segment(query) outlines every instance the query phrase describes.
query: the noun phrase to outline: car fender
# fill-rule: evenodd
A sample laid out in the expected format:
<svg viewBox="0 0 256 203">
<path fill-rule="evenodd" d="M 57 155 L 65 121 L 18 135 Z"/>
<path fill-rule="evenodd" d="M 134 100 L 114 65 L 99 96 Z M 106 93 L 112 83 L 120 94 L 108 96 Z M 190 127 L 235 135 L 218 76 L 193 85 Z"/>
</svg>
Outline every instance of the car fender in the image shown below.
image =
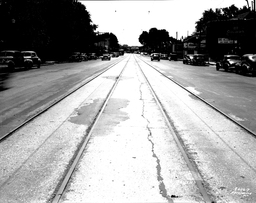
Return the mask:
<svg viewBox="0 0 256 203">
<path fill-rule="evenodd" d="M 8 66 L 16 67 L 15 66 L 15 62 L 12 60 L 8 60 L 7 59 L 6 64 L 8 64 Z"/>
<path fill-rule="evenodd" d="M 24 63 L 33 63 L 33 60 L 31 59 L 24 59 Z"/>
<path fill-rule="evenodd" d="M 24 64 L 25 68 L 31 68 L 33 65 L 33 60 L 31 59 L 24 59 Z"/>
</svg>

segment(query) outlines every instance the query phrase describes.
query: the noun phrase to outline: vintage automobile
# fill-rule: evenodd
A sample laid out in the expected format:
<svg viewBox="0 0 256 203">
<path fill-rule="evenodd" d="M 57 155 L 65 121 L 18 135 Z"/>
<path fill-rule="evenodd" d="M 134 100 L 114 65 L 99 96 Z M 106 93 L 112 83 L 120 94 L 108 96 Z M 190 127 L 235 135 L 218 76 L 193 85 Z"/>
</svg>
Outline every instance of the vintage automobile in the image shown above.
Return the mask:
<svg viewBox="0 0 256 203">
<path fill-rule="evenodd" d="M 168 59 L 168 54 L 162 53 L 160 55 L 160 59 Z"/>
<path fill-rule="evenodd" d="M 0 65 L 0 91 L 6 89 L 7 85 L 6 85 L 11 75 L 10 71 L 8 70 L 8 66 L 6 65 Z"/>
<path fill-rule="evenodd" d="M 69 61 L 72 62 L 79 62 L 83 61 L 83 57 L 82 57 L 80 52 L 73 52 L 69 58 Z"/>
<path fill-rule="evenodd" d="M 82 61 L 88 61 L 88 55 L 85 53 L 80 53 L 80 58 L 81 56 Z"/>
<path fill-rule="evenodd" d="M 256 74 L 256 54 L 246 54 L 241 57 L 241 61 L 237 66 L 237 73 L 244 74 L 242 75 L 247 75 L 248 73 L 253 75 L 254 77 Z"/>
<path fill-rule="evenodd" d="M 104 53 L 102 57 L 102 61 L 105 60 L 111 60 L 111 55 L 107 53 Z"/>
<path fill-rule="evenodd" d="M 9 72 L 13 72 L 14 71 L 16 67 L 25 67 L 24 60 L 24 59 L 20 51 L 16 50 L 5 50 L 0 52 L 0 66 L 7 66 Z"/>
<path fill-rule="evenodd" d="M 241 63 L 241 59 L 240 56 L 236 55 L 224 55 L 223 59 L 217 62 L 216 65 L 216 69 L 218 72 L 220 68 L 221 70 L 221 68 L 225 70 L 225 71 L 234 70 L 235 70 L 237 73 Z"/>
<path fill-rule="evenodd" d="M 184 55 L 183 60 L 183 64 L 192 64 L 193 54 L 186 54 L 188 55 Z"/>
<path fill-rule="evenodd" d="M 174 53 L 170 53 L 168 59 L 170 62 L 172 60 L 177 61 L 178 59 L 178 55 Z"/>
<path fill-rule="evenodd" d="M 119 52 L 112 52 L 112 57 L 119 57 Z"/>
<path fill-rule="evenodd" d="M 192 65 L 205 65 L 206 63 L 206 56 L 203 54 L 194 54 L 191 62 Z"/>
<path fill-rule="evenodd" d="M 88 55 L 88 59 L 91 60 L 96 60 L 98 58 L 96 54 L 97 53 L 89 53 Z"/>
<path fill-rule="evenodd" d="M 32 68 L 33 66 L 37 66 L 35 67 L 40 68 L 41 64 L 41 59 L 40 59 L 35 51 L 21 51 L 22 57 L 23 55 L 24 62 L 24 66 L 27 68 Z"/>
<path fill-rule="evenodd" d="M 158 53 L 152 53 L 151 56 L 151 61 L 155 60 L 160 61 L 160 54 Z"/>
</svg>

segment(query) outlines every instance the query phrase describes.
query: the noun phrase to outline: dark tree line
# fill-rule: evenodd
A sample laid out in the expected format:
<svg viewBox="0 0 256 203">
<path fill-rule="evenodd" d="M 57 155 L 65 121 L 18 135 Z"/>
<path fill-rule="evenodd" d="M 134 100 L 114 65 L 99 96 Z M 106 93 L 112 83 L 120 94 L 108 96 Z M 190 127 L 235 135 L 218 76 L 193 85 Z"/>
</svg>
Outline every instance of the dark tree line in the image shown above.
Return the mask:
<svg viewBox="0 0 256 203">
<path fill-rule="evenodd" d="M 152 28 L 148 31 L 150 32 L 144 31 L 143 31 L 139 37 L 139 41 L 146 49 L 158 52 L 170 52 L 169 48 L 171 43 L 173 43 L 177 41 L 175 38 L 169 36 L 169 32 L 164 29 L 159 30 L 156 28 Z"/>
<path fill-rule="evenodd" d="M 95 31 L 97 27 L 91 20 L 90 15 L 85 6 L 76 0 L 0 0 L 0 22 L 1 26 L 0 39 L 0 49 L 34 50 L 37 51 L 42 58 L 62 59 L 68 56 L 71 52 L 75 51 L 88 52 L 95 49 L 94 44 L 96 37 Z"/>
<path fill-rule="evenodd" d="M 236 5 L 231 5 L 230 7 L 215 9 L 215 11 L 211 9 L 204 11 L 203 15 L 202 16 L 196 23 L 195 32 L 198 32 L 205 33 L 207 28 L 207 24 L 212 21 L 223 20 L 228 20 L 232 18 L 236 18 L 239 14 L 242 14 L 247 12 L 250 10 L 245 6 L 240 9 L 235 6 Z"/>
<path fill-rule="evenodd" d="M 109 50 L 110 51 L 118 51 L 119 49 L 119 45 L 117 37 L 112 33 L 103 33 L 98 35 L 97 34 L 96 42 L 109 41 L 109 43 L 111 46 Z"/>
<path fill-rule="evenodd" d="M 149 51 L 149 50 L 153 52 L 171 52 L 171 47 L 170 45 L 179 41 L 179 40 L 176 39 L 172 37 L 170 37 L 168 31 L 167 31 L 164 29 L 159 30 L 156 28 L 152 28 L 148 31 L 150 32 L 144 31 L 143 31 L 139 37 L 139 41 L 143 46 L 144 49 Z"/>
</svg>

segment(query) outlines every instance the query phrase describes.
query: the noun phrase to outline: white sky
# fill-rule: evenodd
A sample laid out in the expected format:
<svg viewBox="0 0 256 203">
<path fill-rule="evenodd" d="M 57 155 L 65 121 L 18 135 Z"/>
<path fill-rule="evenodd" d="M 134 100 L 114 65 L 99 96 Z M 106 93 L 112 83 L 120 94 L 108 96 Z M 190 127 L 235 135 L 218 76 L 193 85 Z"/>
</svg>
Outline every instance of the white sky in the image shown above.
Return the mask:
<svg viewBox="0 0 256 203">
<path fill-rule="evenodd" d="M 90 13 L 92 22 L 98 26 L 97 32 L 111 32 L 117 36 L 120 45 L 126 44 L 130 46 L 141 46 L 138 39 L 142 31 L 149 31 L 150 28 L 165 29 L 169 32 L 169 36 L 176 38 L 176 31 L 178 34 L 178 39 L 191 34 L 195 31 L 195 22 L 199 20 L 205 10 L 228 7 L 233 4 L 237 7 L 240 8 L 247 5 L 246 0 L 179 0 L 157 1 L 84 1 L 80 0 L 86 7 L 87 11 Z M 250 4 L 251 0 L 249 0 Z"/>
</svg>

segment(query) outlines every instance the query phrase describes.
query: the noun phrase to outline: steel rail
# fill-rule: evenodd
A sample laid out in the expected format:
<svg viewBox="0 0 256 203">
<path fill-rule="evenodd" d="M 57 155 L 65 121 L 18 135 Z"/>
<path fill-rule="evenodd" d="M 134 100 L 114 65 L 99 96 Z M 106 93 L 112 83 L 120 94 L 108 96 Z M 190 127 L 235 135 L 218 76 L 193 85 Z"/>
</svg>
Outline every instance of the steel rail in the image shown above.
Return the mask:
<svg viewBox="0 0 256 203">
<path fill-rule="evenodd" d="M 60 96 L 55 100 L 44 108 L 39 111 L 31 117 L 20 124 L 7 133 L 0 137 L 0 142 L 1 142 L 20 129 L 33 120 L 51 108 L 69 96 L 73 93 L 81 88 L 101 75 L 117 64 L 124 60 L 125 58 L 122 59 L 108 66 L 101 71 L 87 78 L 75 86 L 67 92 L 64 94 Z"/>
<path fill-rule="evenodd" d="M 253 131 L 248 128 L 242 124 L 235 120 L 224 112 L 218 108 L 208 102 L 203 98 L 195 94 L 191 91 L 182 85 L 182 84 L 167 76 L 156 68 L 144 60 L 140 58 L 141 62 L 142 61 L 151 67 L 158 72 L 163 76 L 166 78 L 167 78 L 179 86 L 183 89 L 185 90 L 195 97 L 209 106 L 215 110 L 220 113 L 228 119 L 243 129 L 249 133 L 253 136 L 256 137 L 256 132 Z"/>
<path fill-rule="evenodd" d="M 210 197 L 210 196 L 207 192 L 206 188 L 204 187 L 204 183 L 203 179 L 200 174 L 195 164 L 191 161 L 182 144 L 179 137 L 173 128 L 171 124 L 171 122 L 161 102 L 153 88 L 150 82 L 147 78 L 136 58 L 134 56 L 136 63 L 137 63 L 140 70 L 145 79 L 150 90 L 162 114 L 170 131 L 170 132 L 174 139 L 190 171 L 203 198 L 206 203 L 214 203 L 213 199 L 212 201 Z M 148 65 L 150 65 L 149 64 L 142 60 L 140 61 L 142 61 Z"/>
<path fill-rule="evenodd" d="M 85 139 L 82 144 L 78 150 L 78 152 L 73 159 L 72 163 L 67 172 L 62 180 L 58 185 L 60 185 L 59 188 L 56 189 L 54 195 L 55 195 L 52 200 L 52 203 L 58 203 L 60 200 L 65 191 L 66 186 L 67 186 L 72 175 L 79 162 L 84 151 L 89 141 L 94 129 L 98 122 L 102 114 L 105 109 L 110 98 L 115 90 L 125 69 L 128 63 L 129 60 L 129 58 L 119 74 L 116 78 L 116 80 L 111 88 L 100 109 L 93 122 L 89 128 L 88 132 L 85 136 Z"/>
</svg>

